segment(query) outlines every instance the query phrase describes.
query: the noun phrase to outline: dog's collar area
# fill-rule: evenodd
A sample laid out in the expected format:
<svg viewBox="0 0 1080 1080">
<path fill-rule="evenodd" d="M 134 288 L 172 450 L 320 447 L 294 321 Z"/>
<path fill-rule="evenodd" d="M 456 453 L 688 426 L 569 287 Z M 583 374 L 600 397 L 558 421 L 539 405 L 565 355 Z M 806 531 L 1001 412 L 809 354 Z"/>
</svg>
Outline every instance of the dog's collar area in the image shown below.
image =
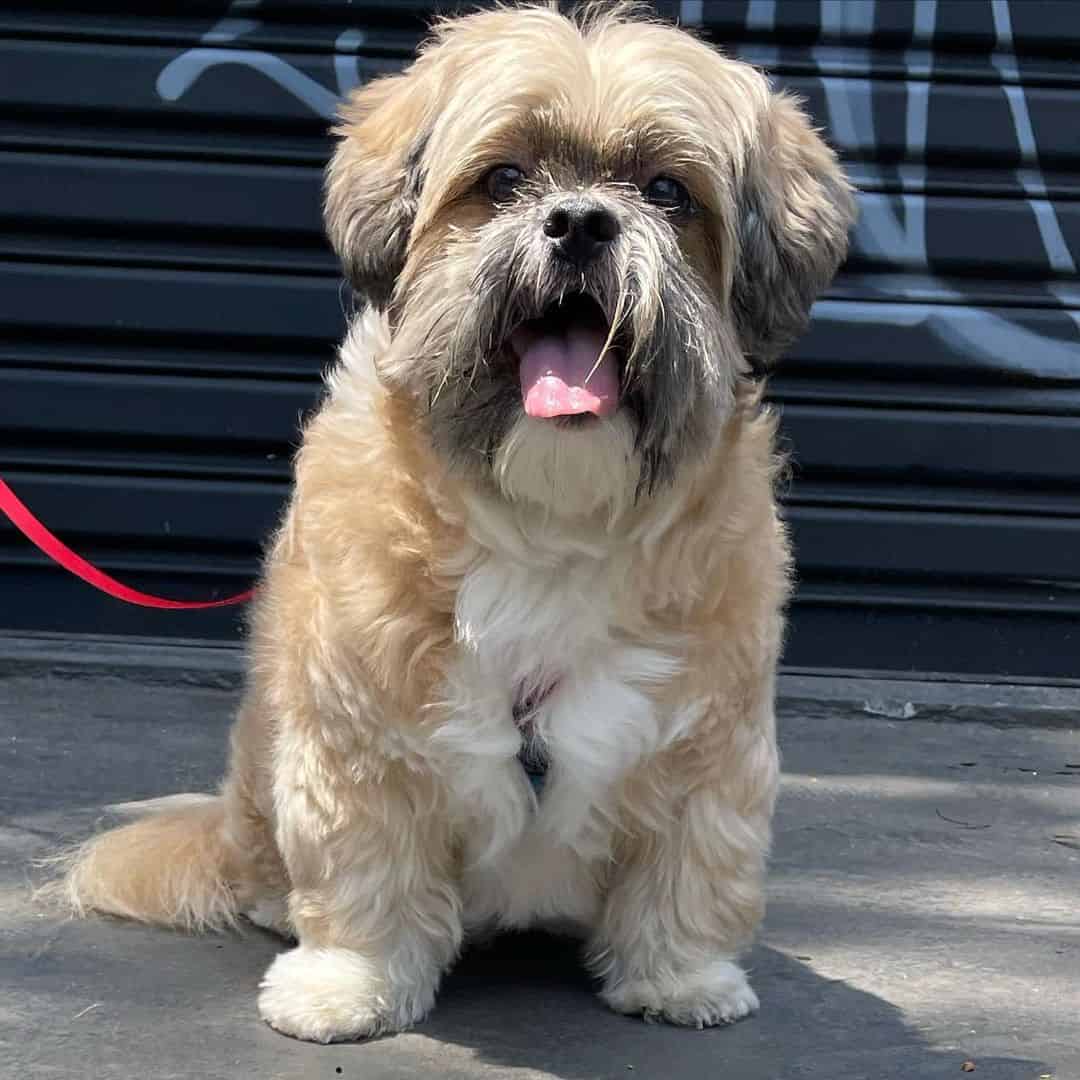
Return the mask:
<svg viewBox="0 0 1080 1080">
<path fill-rule="evenodd" d="M 558 680 L 555 680 L 528 694 L 523 685 L 519 689 L 512 708 L 514 723 L 522 733 L 522 743 L 518 753 L 518 759 L 537 795 L 542 794 L 550 762 L 540 740 L 536 738 L 532 730 L 533 717 L 558 685 Z"/>
<path fill-rule="evenodd" d="M 548 768 L 547 757 L 530 751 L 527 746 L 523 746 L 518 757 L 527 777 L 537 796 L 542 794 L 546 780 Z"/>
</svg>

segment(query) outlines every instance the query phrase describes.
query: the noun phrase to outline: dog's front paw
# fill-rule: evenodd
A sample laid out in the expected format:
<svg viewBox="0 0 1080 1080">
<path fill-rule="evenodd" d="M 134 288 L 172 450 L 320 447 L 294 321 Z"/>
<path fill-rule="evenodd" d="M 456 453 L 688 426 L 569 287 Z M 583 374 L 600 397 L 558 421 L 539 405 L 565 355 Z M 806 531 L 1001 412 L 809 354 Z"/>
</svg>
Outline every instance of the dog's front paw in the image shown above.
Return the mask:
<svg viewBox="0 0 1080 1080">
<path fill-rule="evenodd" d="M 674 1024 L 699 1028 L 734 1022 L 758 1010 L 759 1003 L 742 970 L 731 961 L 716 961 L 700 971 L 680 976 L 667 975 L 650 978 L 632 978 L 612 983 L 600 994 L 610 1007 L 619 1013 L 640 1014 L 647 1019 L 662 1019 Z"/>
<path fill-rule="evenodd" d="M 405 1029 L 422 1018 L 434 1002 L 435 979 L 423 978 L 408 984 L 394 983 L 368 958 L 351 950 L 340 948 L 320 948 L 302 945 L 277 957 L 266 972 L 260 987 L 258 1006 L 261 1017 L 278 1032 L 304 1040 L 325 1043 L 362 1038 Z"/>
</svg>

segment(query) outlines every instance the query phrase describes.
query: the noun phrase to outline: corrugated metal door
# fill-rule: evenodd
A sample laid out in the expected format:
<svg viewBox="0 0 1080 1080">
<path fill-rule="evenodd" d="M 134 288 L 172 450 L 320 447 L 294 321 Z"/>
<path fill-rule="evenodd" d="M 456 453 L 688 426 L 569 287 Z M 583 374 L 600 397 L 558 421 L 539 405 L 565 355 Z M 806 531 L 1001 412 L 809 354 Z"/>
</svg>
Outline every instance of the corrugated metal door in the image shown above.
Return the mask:
<svg viewBox="0 0 1080 1080">
<path fill-rule="evenodd" d="M 800 581 L 787 660 L 791 666 L 1076 677 L 1080 602 L 1080 102 L 1080 3 L 1024 0 L 709 0 L 658 5 L 804 95 L 863 191 L 853 255 L 773 385 L 797 468 L 786 506 L 798 546 Z M 23 4 L 0 12 L 0 473 L 72 544 L 118 576 L 171 595 L 217 595 L 246 584 L 285 495 L 298 417 L 314 403 L 349 301 L 321 235 L 318 192 L 337 98 L 357 82 L 401 65 L 416 44 L 428 4 L 240 0 L 228 6 L 187 2 L 133 15 L 131 5 Z M 194 637 L 235 637 L 240 619 L 232 612 L 174 615 L 122 607 L 51 568 L 0 522 L 0 628 Z"/>
</svg>

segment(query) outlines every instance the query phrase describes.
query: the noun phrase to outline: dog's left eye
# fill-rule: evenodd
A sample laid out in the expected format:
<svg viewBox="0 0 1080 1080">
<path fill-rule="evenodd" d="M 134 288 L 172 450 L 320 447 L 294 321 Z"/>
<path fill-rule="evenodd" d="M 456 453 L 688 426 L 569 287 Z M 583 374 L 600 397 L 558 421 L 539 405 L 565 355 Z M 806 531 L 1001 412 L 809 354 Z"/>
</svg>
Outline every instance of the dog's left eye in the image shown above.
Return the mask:
<svg viewBox="0 0 1080 1080">
<path fill-rule="evenodd" d="M 658 176 L 648 183 L 643 190 L 643 194 L 646 200 L 661 209 L 668 211 L 682 213 L 689 211 L 692 205 L 692 200 L 690 194 L 684 185 L 671 177 L 663 176 Z"/>
<path fill-rule="evenodd" d="M 500 203 L 508 201 L 513 195 L 517 187 L 525 177 L 524 172 L 518 167 L 511 165 L 500 165 L 489 171 L 484 178 L 484 186 L 487 193 L 493 202 Z"/>
</svg>

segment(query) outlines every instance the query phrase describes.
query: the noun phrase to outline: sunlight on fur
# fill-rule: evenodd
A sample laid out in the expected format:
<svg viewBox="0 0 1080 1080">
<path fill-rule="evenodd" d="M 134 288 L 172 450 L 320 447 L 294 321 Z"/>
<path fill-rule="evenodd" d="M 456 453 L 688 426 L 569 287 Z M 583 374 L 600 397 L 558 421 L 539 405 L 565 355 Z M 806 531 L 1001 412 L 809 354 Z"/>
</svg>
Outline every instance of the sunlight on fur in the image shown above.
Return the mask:
<svg viewBox="0 0 1080 1080">
<path fill-rule="evenodd" d="M 853 206 L 848 181 L 794 99 L 773 92 L 763 74 L 629 5 L 593 7 L 575 19 L 541 5 L 499 8 L 441 22 L 412 67 L 362 86 L 344 107 L 326 182 L 326 229 L 365 311 L 353 320 L 321 407 L 305 428 L 288 509 L 269 547 L 250 627 L 250 669 L 220 796 L 170 805 L 87 842 L 56 889 L 78 915 L 92 910 L 194 931 L 233 925 L 241 916 L 299 940 L 270 965 L 259 995 L 259 1014 L 278 1031 L 322 1043 L 401 1030 L 423 1018 L 468 935 L 498 928 L 573 924 L 610 1007 L 693 1027 L 734 1022 L 758 1007 L 736 958 L 759 926 L 778 768 L 772 697 L 789 587 L 790 553 L 775 501 L 775 424 L 749 371 L 768 367 L 801 331 L 844 255 Z M 538 793 L 525 769 L 534 758 L 547 767 Z"/>
</svg>

